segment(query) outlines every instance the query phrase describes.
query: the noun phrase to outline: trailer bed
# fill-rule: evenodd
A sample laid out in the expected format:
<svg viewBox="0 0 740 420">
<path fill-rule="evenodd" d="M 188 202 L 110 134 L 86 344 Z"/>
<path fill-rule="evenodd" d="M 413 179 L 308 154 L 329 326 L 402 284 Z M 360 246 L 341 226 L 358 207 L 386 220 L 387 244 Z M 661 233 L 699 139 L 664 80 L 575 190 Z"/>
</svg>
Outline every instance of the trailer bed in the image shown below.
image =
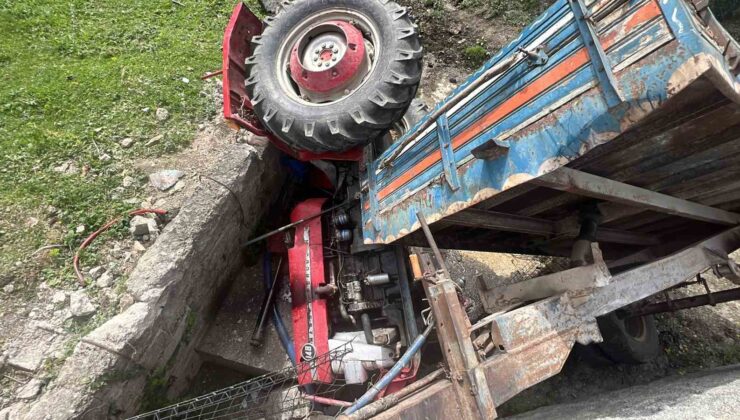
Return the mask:
<svg viewBox="0 0 740 420">
<path fill-rule="evenodd" d="M 425 120 L 383 154 L 368 162 L 363 202 L 364 244 L 398 243 L 423 244 L 417 211 L 429 221 L 437 239 L 447 248 L 568 256 L 579 227 L 579 212 L 595 202 L 601 215 L 598 241 L 611 261 L 669 242 L 659 254 L 664 255 L 738 223 L 733 216 L 708 217 L 659 205 L 643 205 L 644 194 L 659 193 L 651 199 L 684 199 L 694 212 L 722 210 L 730 213 L 740 209 L 740 142 L 740 91 L 738 46 L 699 1 L 615 0 L 585 1 L 560 0 L 433 110 L 427 118 L 439 117 L 422 133 L 415 133 Z M 539 48 L 548 56 L 544 65 L 522 58 L 500 75 L 480 84 L 486 72 L 523 48 L 533 52 Z M 580 180 L 597 189 L 611 188 L 622 194 L 632 186 L 639 187 L 633 201 L 607 191 L 592 191 L 572 185 Z M 482 85 L 471 94 L 458 98 L 474 82 Z"/>
</svg>

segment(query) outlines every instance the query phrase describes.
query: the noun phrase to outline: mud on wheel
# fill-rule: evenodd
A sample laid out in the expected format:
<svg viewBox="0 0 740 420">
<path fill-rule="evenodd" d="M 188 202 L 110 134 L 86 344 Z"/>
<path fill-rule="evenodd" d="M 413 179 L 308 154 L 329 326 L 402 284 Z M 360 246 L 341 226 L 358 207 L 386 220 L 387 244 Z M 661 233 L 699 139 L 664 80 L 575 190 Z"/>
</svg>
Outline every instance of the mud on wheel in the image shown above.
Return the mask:
<svg viewBox="0 0 740 420">
<path fill-rule="evenodd" d="M 420 80 L 422 51 L 416 26 L 410 20 L 407 9 L 391 1 L 379 0 L 298 0 L 284 3 L 283 9 L 275 18 L 268 18 L 262 36 L 253 38 L 253 54 L 246 62 L 247 73 L 246 88 L 257 114 L 268 129 L 293 148 L 315 152 L 342 151 L 364 144 L 381 135 L 403 116 L 416 92 Z"/>
</svg>

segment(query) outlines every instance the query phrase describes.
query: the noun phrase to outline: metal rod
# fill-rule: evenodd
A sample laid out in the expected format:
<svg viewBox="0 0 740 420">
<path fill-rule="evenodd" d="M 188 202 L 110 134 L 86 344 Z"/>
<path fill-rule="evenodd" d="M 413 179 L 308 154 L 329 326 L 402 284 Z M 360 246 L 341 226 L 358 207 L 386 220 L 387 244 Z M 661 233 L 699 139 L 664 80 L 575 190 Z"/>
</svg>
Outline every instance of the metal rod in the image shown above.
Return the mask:
<svg viewBox="0 0 740 420">
<path fill-rule="evenodd" d="M 440 269 L 441 269 L 447 278 L 451 278 L 446 266 L 444 260 L 440 251 L 425 219 L 421 212 L 417 212 L 417 217 L 420 223 L 425 236 L 434 254 Z"/>
<path fill-rule="evenodd" d="M 322 404 L 333 406 L 342 407 L 349 407 L 353 404 L 350 402 L 325 397 L 309 395 L 303 395 L 302 398 Z"/>
<path fill-rule="evenodd" d="M 403 355 L 389 371 L 351 406 L 344 414 L 350 415 L 367 405 L 377 396 L 379 392 L 387 387 L 393 379 L 399 375 L 404 367 L 408 364 L 417 352 L 419 351 L 429 335 L 435 324 L 431 322 L 422 334 L 417 337 Z"/>
<path fill-rule="evenodd" d="M 407 337 L 407 343 L 410 343 L 418 334 L 418 329 L 415 321 L 415 317 L 413 307 L 413 302 L 411 296 L 409 279 L 407 274 L 406 255 L 401 245 L 396 245 L 394 249 L 398 267 L 399 279 L 399 287 L 401 298 L 403 315 Z"/>
<path fill-rule="evenodd" d="M 258 347 L 262 345 L 264 340 L 264 328 L 271 311 L 272 305 L 276 294 L 275 291 L 277 288 L 277 283 L 282 262 L 282 256 L 279 260 L 270 288 L 267 292 L 264 303 L 260 312 L 256 328 L 252 335 L 250 342 L 252 346 Z"/>
<path fill-rule="evenodd" d="M 678 310 L 708 305 L 713 305 L 719 303 L 723 303 L 736 300 L 740 300 L 740 288 L 736 288 L 728 290 L 668 301 L 649 304 L 635 310 L 625 311 L 624 317 L 640 316 L 668 312 L 672 312 Z"/>
<path fill-rule="evenodd" d="M 395 405 L 404 398 L 421 389 L 427 386 L 442 376 L 445 372 L 442 368 L 430 373 L 423 378 L 411 384 L 392 394 L 378 400 L 366 406 L 352 414 L 338 417 L 338 420 L 365 420 Z"/>
<path fill-rule="evenodd" d="M 428 128 L 435 124 L 437 119 L 462 100 L 466 98 L 471 94 L 479 87 L 494 77 L 508 70 L 514 64 L 522 58 L 525 54 L 521 53 L 516 53 L 503 61 L 487 70 L 483 75 L 473 81 L 459 93 L 452 97 L 440 107 L 433 111 L 421 126 L 402 141 L 389 156 L 383 159 L 379 165 L 379 169 L 382 169 L 389 165 L 394 159 L 398 157 L 407 145 L 417 138 Z"/>
<path fill-rule="evenodd" d="M 366 312 L 361 314 L 361 322 L 366 342 L 366 343 L 371 345 L 374 344 L 374 336 L 372 330 L 370 315 Z"/>
<path fill-rule="evenodd" d="M 247 241 L 240 247 L 245 248 L 255 243 L 282 232 L 306 222 L 314 219 L 337 209 L 351 204 L 354 200 L 350 201 L 333 206 L 316 214 L 299 220 L 257 237 Z"/>
</svg>

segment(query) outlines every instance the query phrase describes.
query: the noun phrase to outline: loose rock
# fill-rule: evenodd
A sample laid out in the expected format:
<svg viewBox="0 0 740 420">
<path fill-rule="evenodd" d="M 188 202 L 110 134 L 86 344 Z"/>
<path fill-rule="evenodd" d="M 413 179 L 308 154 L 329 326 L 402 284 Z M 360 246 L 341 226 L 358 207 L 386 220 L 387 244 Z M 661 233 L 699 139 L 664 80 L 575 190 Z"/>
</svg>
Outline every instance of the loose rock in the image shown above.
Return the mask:
<svg viewBox="0 0 740 420">
<path fill-rule="evenodd" d="M 86 228 L 85 227 L 84 225 L 78 225 L 75 230 L 77 231 L 75 232 L 79 234 L 84 232 Z"/>
<path fill-rule="evenodd" d="M 150 184 L 154 187 L 161 191 L 165 191 L 171 188 L 177 184 L 178 180 L 186 174 L 184 172 L 177 170 L 164 170 L 159 172 L 149 175 Z"/>
<path fill-rule="evenodd" d="M 135 143 L 134 139 L 130 138 L 126 138 L 122 140 L 121 139 L 120 146 L 125 149 L 128 148 L 129 148 Z"/>
<path fill-rule="evenodd" d="M 113 285 L 115 281 L 115 276 L 114 276 L 109 272 L 105 272 L 101 277 L 97 279 L 96 283 L 98 287 L 103 288 L 107 288 Z"/>
<path fill-rule="evenodd" d="M 90 275 L 93 279 L 97 279 L 105 272 L 105 268 L 102 266 L 98 266 L 89 270 Z"/>
<path fill-rule="evenodd" d="M 122 185 L 125 188 L 129 188 L 134 185 L 135 181 L 134 177 L 126 176 L 123 178 Z"/>
<path fill-rule="evenodd" d="M 109 161 L 112 159 L 110 155 L 106 153 L 102 153 L 99 157 L 99 160 L 102 161 Z"/>
<path fill-rule="evenodd" d="M 34 378 L 29 381 L 29 382 L 19 389 L 16 395 L 17 399 L 29 400 L 35 398 L 39 393 L 43 384 L 41 380 Z"/>
<path fill-rule="evenodd" d="M 163 108 L 157 108 L 155 112 L 156 118 L 159 121 L 164 121 L 168 119 L 169 117 L 169 113 L 167 109 Z"/>
<path fill-rule="evenodd" d="M 149 140 L 145 145 L 148 146 L 150 146 L 156 143 L 157 143 L 164 138 L 164 135 L 157 135 Z"/>
<path fill-rule="evenodd" d="M 12 284 L 8 284 L 3 287 L 3 292 L 10 294 L 14 292 L 15 291 L 15 287 L 14 284 L 10 283 Z"/>
<path fill-rule="evenodd" d="M 70 296 L 70 310 L 73 316 L 78 317 L 84 317 L 89 316 L 93 314 L 97 311 L 96 307 L 91 301 L 84 290 L 73 292 Z"/>
<path fill-rule="evenodd" d="M 129 230 L 133 236 L 142 236 L 154 233 L 155 234 L 159 232 L 156 221 L 152 219 L 142 216 L 135 216 L 130 222 Z"/>
<path fill-rule="evenodd" d="M 138 241 L 135 241 L 132 247 L 132 250 L 137 253 L 142 253 L 146 251 L 146 249 L 142 243 Z"/>
<path fill-rule="evenodd" d="M 52 298 L 52 303 L 57 304 L 62 304 L 66 302 L 67 298 L 67 294 L 63 291 L 60 290 L 53 293 Z"/>
</svg>

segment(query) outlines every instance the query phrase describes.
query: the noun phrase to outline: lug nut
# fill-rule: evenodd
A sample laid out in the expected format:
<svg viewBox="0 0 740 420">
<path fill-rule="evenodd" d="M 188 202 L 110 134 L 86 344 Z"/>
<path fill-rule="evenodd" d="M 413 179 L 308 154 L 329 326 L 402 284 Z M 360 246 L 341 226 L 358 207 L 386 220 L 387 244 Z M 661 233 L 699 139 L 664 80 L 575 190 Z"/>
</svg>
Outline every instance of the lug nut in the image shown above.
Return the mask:
<svg viewBox="0 0 740 420">
<path fill-rule="evenodd" d="M 314 52 L 318 55 L 321 51 L 321 50 L 317 48 Z"/>
<path fill-rule="evenodd" d="M 334 48 L 333 53 L 336 54 L 340 51 L 336 48 Z"/>
<path fill-rule="evenodd" d="M 332 56 L 332 61 L 336 62 L 337 61 L 337 57 L 335 55 L 333 58 Z"/>
</svg>

